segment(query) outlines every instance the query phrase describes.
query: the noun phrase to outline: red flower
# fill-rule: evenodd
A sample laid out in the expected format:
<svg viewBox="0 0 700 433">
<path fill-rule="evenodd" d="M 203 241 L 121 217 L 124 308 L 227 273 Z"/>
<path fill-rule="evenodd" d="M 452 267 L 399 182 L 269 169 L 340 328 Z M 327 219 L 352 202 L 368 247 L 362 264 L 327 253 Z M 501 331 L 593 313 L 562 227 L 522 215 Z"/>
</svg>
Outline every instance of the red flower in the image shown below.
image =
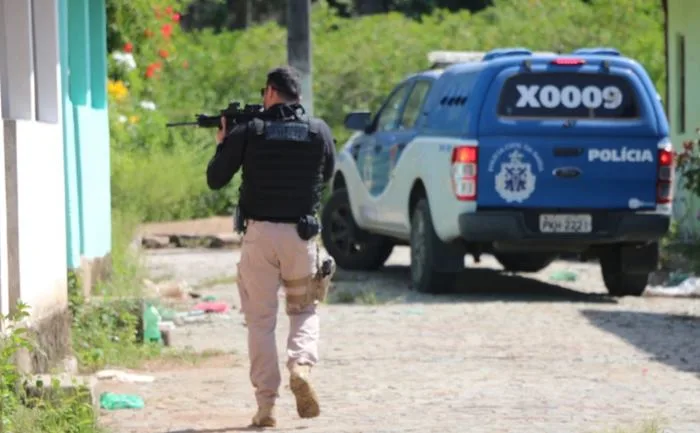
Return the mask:
<svg viewBox="0 0 700 433">
<path fill-rule="evenodd" d="M 146 78 L 152 78 L 155 74 L 155 73 L 161 69 L 162 65 L 160 62 L 156 62 L 151 64 L 147 67 L 145 74 Z"/>
<path fill-rule="evenodd" d="M 152 37 L 153 36 L 153 32 L 149 29 L 147 29 L 144 31 L 144 35 L 148 38 Z"/>
<path fill-rule="evenodd" d="M 167 50 L 164 49 L 160 49 L 158 52 L 159 56 L 165 59 L 167 58 L 169 54 Z"/>
<path fill-rule="evenodd" d="M 171 36 L 172 32 L 172 26 L 169 24 L 165 24 L 161 27 L 161 31 L 162 35 L 166 38 L 168 38 Z"/>
<path fill-rule="evenodd" d="M 162 15 L 161 14 L 160 8 L 156 7 L 153 7 L 153 11 L 155 16 L 158 18 Z"/>
<path fill-rule="evenodd" d="M 174 13 L 172 16 L 172 21 L 178 23 L 176 22 L 180 22 L 181 16 L 179 13 Z"/>
<path fill-rule="evenodd" d="M 173 8 L 170 6 L 168 6 L 167 8 L 166 6 L 165 13 L 168 15 L 172 15 L 173 11 Z"/>
<path fill-rule="evenodd" d="M 128 53 L 132 53 L 133 51 L 133 44 L 129 42 L 127 42 L 124 46 L 123 48 L 124 52 Z"/>
<path fill-rule="evenodd" d="M 150 78 L 154 75 L 158 68 L 157 68 L 156 64 L 150 64 L 147 68 L 145 74 L 146 78 Z"/>
</svg>

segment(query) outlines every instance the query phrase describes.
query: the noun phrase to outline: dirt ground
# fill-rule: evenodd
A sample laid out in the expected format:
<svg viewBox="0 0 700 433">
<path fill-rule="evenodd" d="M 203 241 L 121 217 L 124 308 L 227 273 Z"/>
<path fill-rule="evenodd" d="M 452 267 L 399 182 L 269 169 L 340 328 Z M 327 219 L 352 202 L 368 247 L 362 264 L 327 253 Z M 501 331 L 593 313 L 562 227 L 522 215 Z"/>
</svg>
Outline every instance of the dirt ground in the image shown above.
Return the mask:
<svg viewBox="0 0 700 433">
<path fill-rule="evenodd" d="M 312 374 L 323 406 L 320 418 L 300 421 L 296 414 L 285 375 L 275 430 L 333 433 L 395 432 L 486 433 L 584 433 L 654 419 L 663 420 L 671 433 L 700 433 L 700 299 L 636 298 L 614 299 L 606 296 L 596 263 L 556 262 L 540 273 L 515 276 L 501 273 L 495 261 L 487 256 L 479 266 L 469 262 L 454 295 L 429 296 L 409 290 L 408 248 L 396 248 L 383 270 L 373 273 L 337 272 L 330 303 L 321 307 L 321 362 Z M 173 345 L 201 352 L 215 350 L 229 354 L 211 357 L 191 366 L 163 363 L 152 364 L 144 371 L 157 379 L 151 384 L 101 382 L 100 391 L 139 393 L 146 401 L 145 410 L 102 411 L 101 420 L 116 433 L 218 433 L 255 430 L 248 427 L 255 408 L 248 372 L 246 329 L 236 307 L 229 314 L 208 321 L 183 325 L 172 332 Z M 165 249 L 146 253 L 153 277 L 184 280 L 201 292 L 238 307 L 235 273 L 238 251 L 206 250 Z M 279 351 L 283 354 L 288 322 L 281 308 L 278 324 Z M 573 271 L 578 277 L 574 282 L 554 283 L 550 276 L 557 270 Z M 353 299 L 361 303 L 338 303 Z"/>
</svg>

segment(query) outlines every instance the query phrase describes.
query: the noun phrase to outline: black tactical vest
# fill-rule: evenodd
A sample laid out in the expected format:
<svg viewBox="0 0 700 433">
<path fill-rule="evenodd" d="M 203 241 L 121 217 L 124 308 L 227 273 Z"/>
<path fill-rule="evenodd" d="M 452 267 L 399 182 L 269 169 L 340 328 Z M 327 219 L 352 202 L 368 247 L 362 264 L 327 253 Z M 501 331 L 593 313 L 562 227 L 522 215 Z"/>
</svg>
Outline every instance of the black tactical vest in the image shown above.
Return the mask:
<svg viewBox="0 0 700 433">
<path fill-rule="evenodd" d="M 297 222 L 301 216 L 315 214 L 319 209 L 323 183 L 324 143 L 314 122 L 304 119 L 293 118 L 289 119 L 271 120 L 255 119 L 249 123 L 249 134 L 243 161 L 242 181 L 239 204 L 245 218 L 277 222 Z"/>
</svg>

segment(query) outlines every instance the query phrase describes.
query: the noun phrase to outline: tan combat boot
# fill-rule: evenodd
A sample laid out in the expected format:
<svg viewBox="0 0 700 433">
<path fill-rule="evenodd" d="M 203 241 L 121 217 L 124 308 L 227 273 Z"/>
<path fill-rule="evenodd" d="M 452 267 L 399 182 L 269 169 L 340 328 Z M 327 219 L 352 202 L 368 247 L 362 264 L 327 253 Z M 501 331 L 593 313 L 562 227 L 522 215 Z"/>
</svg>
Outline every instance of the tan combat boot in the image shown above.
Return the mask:
<svg viewBox="0 0 700 433">
<path fill-rule="evenodd" d="M 275 409 L 274 405 L 265 405 L 259 407 L 257 412 L 253 418 L 252 421 L 253 426 L 260 427 L 276 427 Z"/>
<path fill-rule="evenodd" d="M 307 365 L 294 364 L 290 370 L 290 387 L 296 399 L 297 411 L 301 418 L 313 418 L 320 415 L 320 408 L 318 398 L 311 384 L 309 379 L 311 367 Z"/>
</svg>

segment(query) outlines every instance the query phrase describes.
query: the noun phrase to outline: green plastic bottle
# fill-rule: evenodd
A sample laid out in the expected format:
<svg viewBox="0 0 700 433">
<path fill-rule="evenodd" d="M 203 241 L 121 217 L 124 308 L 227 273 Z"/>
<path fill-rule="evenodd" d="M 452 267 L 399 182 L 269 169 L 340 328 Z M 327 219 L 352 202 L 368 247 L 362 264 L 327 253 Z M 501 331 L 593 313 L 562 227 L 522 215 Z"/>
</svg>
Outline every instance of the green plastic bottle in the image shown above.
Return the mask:
<svg viewBox="0 0 700 433">
<path fill-rule="evenodd" d="M 160 315 L 157 309 L 154 305 L 148 305 L 144 312 L 143 323 L 144 321 L 144 341 L 149 342 L 162 343 L 162 339 L 161 332 L 159 326 L 161 319 Z"/>
</svg>

